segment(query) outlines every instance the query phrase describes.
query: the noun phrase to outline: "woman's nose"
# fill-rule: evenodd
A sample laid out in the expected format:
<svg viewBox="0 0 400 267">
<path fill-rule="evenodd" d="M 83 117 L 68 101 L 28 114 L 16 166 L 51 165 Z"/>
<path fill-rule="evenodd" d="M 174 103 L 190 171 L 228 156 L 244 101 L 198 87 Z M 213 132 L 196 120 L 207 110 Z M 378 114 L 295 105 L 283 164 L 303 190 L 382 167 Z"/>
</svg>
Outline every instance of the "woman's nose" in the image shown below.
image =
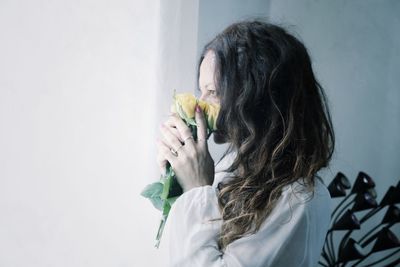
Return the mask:
<svg viewBox="0 0 400 267">
<path fill-rule="evenodd" d="M 205 95 L 203 94 L 202 93 L 199 99 L 200 100 L 205 101 L 206 99 Z"/>
</svg>

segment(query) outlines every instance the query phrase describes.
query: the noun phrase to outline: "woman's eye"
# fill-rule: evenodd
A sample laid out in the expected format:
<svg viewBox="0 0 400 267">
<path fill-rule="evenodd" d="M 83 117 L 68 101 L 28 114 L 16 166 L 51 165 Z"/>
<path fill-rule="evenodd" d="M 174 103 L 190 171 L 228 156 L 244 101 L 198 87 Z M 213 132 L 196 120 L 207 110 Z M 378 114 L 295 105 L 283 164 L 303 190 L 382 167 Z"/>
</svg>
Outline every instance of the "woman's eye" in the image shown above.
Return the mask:
<svg viewBox="0 0 400 267">
<path fill-rule="evenodd" d="M 212 95 L 216 95 L 216 91 L 214 90 L 208 90 L 209 94 Z"/>
</svg>

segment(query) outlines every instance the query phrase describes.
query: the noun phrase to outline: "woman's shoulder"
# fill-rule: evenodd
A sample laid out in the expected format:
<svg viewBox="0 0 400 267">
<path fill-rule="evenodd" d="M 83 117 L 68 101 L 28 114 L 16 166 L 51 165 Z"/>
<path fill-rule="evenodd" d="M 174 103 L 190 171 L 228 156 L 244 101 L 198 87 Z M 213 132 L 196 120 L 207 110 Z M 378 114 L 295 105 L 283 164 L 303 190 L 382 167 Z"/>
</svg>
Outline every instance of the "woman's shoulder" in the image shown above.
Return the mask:
<svg viewBox="0 0 400 267">
<path fill-rule="evenodd" d="M 315 179 L 315 187 L 312 189 L 300 180 L 295 181 L 290 184 L 283 187 L 281 195 L 276 202 L 271 212 L 264 221 L 261 228 L 264 229 L 272 226 L 270 225 L 277 225 L 289 227 L 289 228 L 301 222 L 307 225 L 315 225 L 315 222 L 319 220 L 324 229 L 330 220 L 331 208 L 331 198 L 325 185 L 320 179 Z"/>
<path fill-rule="evenodd" d="M 315 176 L 313 182 L 314 180 L 314 184 L 312 187 L 309 182 L 302 178 L 298 179 L 290 184 L 285 186 L 282 191 L 282 195 L 289 198 L 294 199 L 294 202 L 298 202 L 299 204 L 308 203 L 307 205 L 313 208 L 314 207 L 321 206 L 325 208 L 331 208 L 331 197 L 326 185 L 323 181 L 319 176 Z"/>
<path fill-rule="evenodd" d="M 282 189 L 281 195 L 276 204 L 280 210 L 288 208 L 307 209 L 312 216 L 325 215 L 329 213 L 329 217 L 332 210 L 332 200 L 326 185 L 320 176 L 315 175 L 313 180 L 315 185 L 311 186 L 309 180 L 310 179 L 300 178 L 289 184 L 285 185 Z M 232 150 L 223 157 L 215 166 L 215 175 L 213 185 L 211 186 L 218 190 L 218 184 L 223 181 L 229 180 L 233 176 L 232 173 L 227 172 L 227 170 L 234 161 L 237 154 L 235 150 Z"/>
<path fill-rule="evenodd" d="M 315 175 L 314 180 L 314 185 L 315 186 L 311 187 L 307 184 L 306 179 L 300 178 L 290 184 L 283 187 L 282 192 L 283 197 L 291 196 L 295 196 L 300 201 L 306 201 L 311 200 L 313 204 L 313 202 L 322 202 L 329 203 L 331 202 L 331 198 L 327 187 L 319 175 Z M 226 179 L 230 179 L 232 175 L 231 173 L 227 172 L 227 170 L 231 165 L 235 159 L 236 155 L 236 151 L 232 150 L 223 157 L 215 166 L 215 174 L 214 181 L 212 187 L 217 188 L 219 183 Z"/>
<path fill-rule="evenodd" d="M 327 187 L 320 176 L 316 176 L 313 178 L 314 184 L 312 187 L 309 179 L 300 178 L 289 184 L 284 187 L 283 190 L 287 194 L 289 193 L 297 195 L 304 199 L 311 199 L 315 194 L 317 197 L 330 198 L 330 195 L 328 190 Z"/>
<path fill-rule="evenodd" d="M 329 222 L 330 220 L 332 209 L 332 200 L 326 185 L 321 178 L 315 176 L 313 188 L 311 187 L 301 179 L 299 179 L 288 185 L 283 189 L 281 197 L 277 203 L 276 211 L 286 211 L 290 216 L 293 211 L 299 212 L 304 215 L 310 223 L 312 223 L 319 220 L 325 224 Z"/>
</svg>

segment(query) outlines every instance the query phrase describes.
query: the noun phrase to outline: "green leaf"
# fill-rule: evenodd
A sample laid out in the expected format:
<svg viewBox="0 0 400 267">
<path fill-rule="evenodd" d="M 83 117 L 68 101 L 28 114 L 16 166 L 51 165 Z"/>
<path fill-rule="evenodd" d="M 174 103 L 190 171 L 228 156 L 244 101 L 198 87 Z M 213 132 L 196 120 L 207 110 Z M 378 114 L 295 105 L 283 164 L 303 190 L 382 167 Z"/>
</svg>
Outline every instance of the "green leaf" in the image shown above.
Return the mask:
<svg viewBox="0 0 400 267">
<path fill-rule="evenodd" d="M 162 180 L 163 186 L 162 193 L 161 191 L 160 197 L 162 200 L 166 200 L 169 198 L 181 195 L 183 192 L 183 190 L 176 178 L 173 170 L 169 163 L 167 166 L 167 170 L 166 174 Z"/>
<path fill-rule="evenodd" d="M 180 106 L 177 102 L 175 105 L 176 105 L 176 108 L 179 115 L 183 120 L 187 121 L 189 119 L 187 115 L 182 108 L 181 105 Z"/>
<path fill-rule="evenodd" d="M 155 183 L 150 184 L 145 187 L 140 194 L 144 197 L 149 198 L 159 197 L 162 192 L 163 188 L 163 184 L 159 182 L 155 182 Z"/>
<path fill-rule="evenodd" d="M 168 198 L 179 196 L 182 194 L 183 194 L 183 190 L 176 178 L 176 176 L 173 176 L 171 180 L 171 182 L 169 190 Z"/>
<path fill-rule="evenodd" d="M 171 176 L 169 177 L 175 176 L 175 173 L 172 168 L 169 162 L 167 162 L 167 172 L 166 176 Z"/>
<path fill-rule="evenodd" d="M 169 202 L 168 201 L 164 201 L 163 206 L 163 212 L 162 214 L 167 217 L 171 208 L 171 206 Z"/>
<path fill-rule="evenodd" d="M 214 127 L 214 120 L 211 116 L 210 119 L 209 117 L 207 121 L 208 123 L 208 127 L 211 131 Z"/>
<path fill-rule="evenodd" d="M 197 124 L 195 120 L 191 118 L 190 118 L 186 120 L 187 124 L 194 126 L 197 126 Z"/>
<path fill-rule="evenodd" d="M 163 210 L 163 200 L 159 197 L 153 197 L 155 198 L 150 198 L 150 200 L 155 208 L 161 211 Z"/>
<path fill-rule="evenodd" d="M 167 199 L 168 203 L 169 201 L 169 203 L 171 207 L 174 203 L 179 197 L 180 196 L 175 196 L 177 197 L 172 197 Z"/>
<path fill-rule="evenodd" d="M 172 176 L 170 175 L 168 175 L 165 177 L 163 189 L 161 195 L 160 194 L 161 199 L 166 200 L 168 197 L 172 181 Z"/>
</svg>

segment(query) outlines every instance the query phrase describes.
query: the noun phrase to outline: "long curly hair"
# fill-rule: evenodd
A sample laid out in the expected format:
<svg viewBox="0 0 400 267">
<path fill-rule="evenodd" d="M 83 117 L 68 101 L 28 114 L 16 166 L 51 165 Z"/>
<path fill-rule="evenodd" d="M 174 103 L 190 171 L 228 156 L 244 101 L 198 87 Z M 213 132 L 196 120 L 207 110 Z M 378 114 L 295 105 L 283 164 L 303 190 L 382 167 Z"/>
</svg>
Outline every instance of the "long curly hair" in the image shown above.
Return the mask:
<svg viewBox="0 0 400 267">
<path fill-rule="evenodd" d="M 235 240 L 258 231 L 262 223 L 273 209 L 284 187 L 300 180 L 313 192 L 316 178 L 321 178 L 316 174 L 322 167 L 327 167 L 334 151 L 335 141 L 334 133 L 326 96 L 323 89 L 314 76 L 309 55 L 304 45 L 284 28 L 258 19 L 247 19 L 232 24 L 206 44 L 199 59 L 197 73 L 199 78 L 200 65 L 208 51 L 215 52 L 215 75 L 216 93 L 220 100 L 221 108 L 216 124 L 219 132 L 230 145 L 225 155 L 234 149 L 237 153 L 233 163 L 226 171 L 233 174 L 233 178 L 218 185 L 218 204 L 221 212 L 222 226 L 218 242 L 220 250 L 225 250 L 226 246 Z"/>
</svg>

